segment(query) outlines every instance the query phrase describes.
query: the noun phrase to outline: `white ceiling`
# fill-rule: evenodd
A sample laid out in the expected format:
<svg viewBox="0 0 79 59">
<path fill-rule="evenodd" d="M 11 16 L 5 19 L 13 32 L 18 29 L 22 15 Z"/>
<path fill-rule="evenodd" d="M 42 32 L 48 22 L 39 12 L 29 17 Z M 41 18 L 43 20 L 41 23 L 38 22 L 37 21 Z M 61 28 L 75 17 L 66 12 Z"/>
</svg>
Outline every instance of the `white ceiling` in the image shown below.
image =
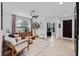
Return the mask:
<svg viewBox="0 0 79 59">
<path fill-rule="evenodd" d="M 75 2 L 65 2 L 61 5 L 59 5 L 59 2 L 4 2 L 4 11 L 17 14 L 22 15 L 26 14 L 25 13 L 25 9 L 27 11 L 27 15 L 31 10 L 36 10 L 37 14 L 39 14 L 41 16 L 49 16 L 62 17 L 65 15 L 72 16 L 74 15 L 74 10 Z"/>
</svg>

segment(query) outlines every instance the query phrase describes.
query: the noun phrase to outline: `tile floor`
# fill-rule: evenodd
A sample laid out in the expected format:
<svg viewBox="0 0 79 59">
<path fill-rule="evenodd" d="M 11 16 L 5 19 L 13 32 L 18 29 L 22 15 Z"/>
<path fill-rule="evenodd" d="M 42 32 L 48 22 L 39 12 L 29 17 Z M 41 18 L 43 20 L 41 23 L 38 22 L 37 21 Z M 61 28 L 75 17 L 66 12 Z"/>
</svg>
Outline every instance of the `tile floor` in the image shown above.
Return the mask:
<svg viewBox="0 0 79 59">
<path fill-rule="evenodd" d="M 50 38 L 46 39 L 38 39 L 34 40 L 33 44 L 30 46 L 30 49 L 28 53 L 27 48 L 22 52 L 21 56 L 75 56 L 75 53 L 73 47 L 73 41 L 64 39 L 57 39 L 53 38 Z"/>
</svg>

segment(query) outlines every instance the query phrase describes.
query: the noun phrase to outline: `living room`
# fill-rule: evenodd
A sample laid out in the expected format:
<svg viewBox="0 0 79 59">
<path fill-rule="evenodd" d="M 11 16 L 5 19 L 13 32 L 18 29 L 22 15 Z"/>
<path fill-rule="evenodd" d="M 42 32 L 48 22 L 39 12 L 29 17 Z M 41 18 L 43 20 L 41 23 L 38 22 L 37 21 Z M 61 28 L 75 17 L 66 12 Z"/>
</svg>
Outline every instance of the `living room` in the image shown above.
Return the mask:
<svg viewBox="0 0 79 59">
<path fill-rule="evenodd" d="M 3 2 L 3 30 L 2 30 L 4 33 L 4 38 L 5 38 L 4 40 L 10 41 L 13 45 L 18 46 L 13 49 L 14 50 L 8 51 L 12 53 L 9 55 L 12 55 L 23 54 L 27 56 L 28 55 L 75 55 L 74 48 L 74 38 L 75 40 L 74 32 L 74 14 L 75 2 L 66 2 L 62 3 L 56 2 Z M 46 49 L 50 46 L 51 47 L 47 50 L 46 51 L 48 51 L 46 54 L 45 49 Z M 20 43 L 14 43 L 16 42 L 14 41 L 18 41 L 21 40 Z M 8 45 L 6 42 L 7 47 L 9 45 L 10 47 L 7 48 L 11 48 L 11 47 L 9 43 Z M 26 53 L 22 52 L 20 52 L 24 50 L 25 48 Z M 18 47 L 19 44 L 21 44 L 22 42 L 23 44 Z M 49 53 L 49 52 L 50 49 L 52 53 Z M 15 39 L 19 39 L 20 40 L 15 40 Z M 10 37 L 12 38 L 8 38 L 8 36 Z M 68 44 L 67 46 L 66 48 L 66 44 Z M 68 26 L 65 25 L 69 24 L 68 25 Z M 13 51 L 16 50 L 16 52 Z M 14 37 L 16 36 L 17 38 Z M 8 53 L 7 51 L 6 54 Z M 63 24 L 64 22 L 64 26 Z M 56 48 L 55 46 L 56 44 Z M 27 50 L 26 48 L 27 46 Z M 69 51 L 68 49 L 69 47 Z M 69 31 L 71 32 L 68 32 Z M 66 34 L 63 34 L 64 33 Z M 28 39 L 30 40 L 27 40 Z M 61 48 L 58 48 L 59 47 Z M 57 49 L 59 50 L 56 50 Z M 63 51 L 60 51 L 61 50 Z M 57 51 L 59 52 L 56 52 Z"/>
</svg>

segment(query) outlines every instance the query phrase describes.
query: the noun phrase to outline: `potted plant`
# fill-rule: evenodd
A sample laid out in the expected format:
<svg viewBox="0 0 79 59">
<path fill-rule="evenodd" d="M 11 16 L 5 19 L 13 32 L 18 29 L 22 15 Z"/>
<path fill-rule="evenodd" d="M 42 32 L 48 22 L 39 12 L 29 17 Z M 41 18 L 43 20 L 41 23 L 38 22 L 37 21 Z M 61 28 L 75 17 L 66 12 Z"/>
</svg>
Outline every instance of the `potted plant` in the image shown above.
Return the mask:
<svg viewBox="0 0 79 59">
<path fill-rule="evenodd" d="M 40 27 L 40 23 L 39 23 L 35 21 L 35 22 L 32 23 L 32 29 L 34 30 L 34 34 L 36 34 L 36 30 Z"/>
</svg>

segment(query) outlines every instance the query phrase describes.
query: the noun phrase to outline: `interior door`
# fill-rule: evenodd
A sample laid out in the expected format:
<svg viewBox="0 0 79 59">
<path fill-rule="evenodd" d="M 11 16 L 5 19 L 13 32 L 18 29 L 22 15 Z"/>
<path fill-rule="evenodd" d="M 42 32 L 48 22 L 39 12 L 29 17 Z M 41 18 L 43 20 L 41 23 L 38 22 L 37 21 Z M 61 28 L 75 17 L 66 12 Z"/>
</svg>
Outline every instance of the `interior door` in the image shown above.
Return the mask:
<svg viewBox="0 0 79 59">
<path fill-rule="evenodd" d="M 72 37 L 72 20 L 64 20 L 63 23 L 63 37 L 73 38 Z"/>
</svg>

